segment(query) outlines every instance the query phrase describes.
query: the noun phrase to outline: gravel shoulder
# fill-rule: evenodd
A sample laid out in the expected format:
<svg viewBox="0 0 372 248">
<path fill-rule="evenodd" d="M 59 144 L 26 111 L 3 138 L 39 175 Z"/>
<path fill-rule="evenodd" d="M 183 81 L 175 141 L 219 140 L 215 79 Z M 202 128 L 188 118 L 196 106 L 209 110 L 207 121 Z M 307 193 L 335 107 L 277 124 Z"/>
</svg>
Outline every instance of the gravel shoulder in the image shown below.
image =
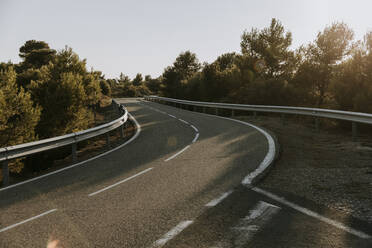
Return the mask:
<svg viewBox="0 0 372 248">
<path fill-rule="evenodd" d="M 258 118 L 242 116 L 237 118 L 259 125 L 272 131 L 277 137 L 280 144 L 280 157 L 266 177 L 260 182 L 260 186 L 273 190 L 278 189 L 307 199 L 328 207 L 339 210 L 359 219 L 372 223 L 372 148 L 371 137 L 367 135 L 361 135 L 356 142 L 352 142 L 351 134 L 340 129 L 322 128 L 319 132 L 315 131 L 313 126 L 303 121 L 300 124 L 297 118 L 287 119 L 283 125 L 280 118 L 264 116 Z"/>
</svg>

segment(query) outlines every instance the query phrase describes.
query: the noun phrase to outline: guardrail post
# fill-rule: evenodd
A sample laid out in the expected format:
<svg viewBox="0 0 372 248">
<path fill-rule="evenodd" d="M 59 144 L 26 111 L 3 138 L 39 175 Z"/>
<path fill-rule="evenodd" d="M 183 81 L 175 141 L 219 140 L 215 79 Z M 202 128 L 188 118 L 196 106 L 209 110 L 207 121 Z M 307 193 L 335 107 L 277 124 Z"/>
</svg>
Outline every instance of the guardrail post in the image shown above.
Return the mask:
<svg viewBox="0 0 372 248">
<path fill-rule="evenodd" d="M 6 160 L 2 162 L 2 182 L 3 186 L 8 186 L 9 184 L 9 172 L 8 161 Z"/>
<path fill-rule="evenodd" d="M 235 112 L 233 108 L 231 111 L 231 117 L 235 117 Z"/>
<path fill-rule="evenodd" d="M 255 110 L 253 113 L 254 118 L 256 119 L 257 115 L 257 112 Z"/>
<path fill-rule="evenodd" d="M 285 118 L 284 114 L 279 115 L 282 117 L 280 117 L 281 119 L 281 124 L 284 125 L 285 123 Z"/>
<path fill-rule="evenodd" d="M 74 143 L 72 145 L 72 161 L 74 164 L 77 160 L 77 145 L 78 144 Z"/>
<path fill-rule="evenodd" d="M 357 126 L 356 122 L 352 122 L 352 140 L 355 141 L 356 141 L 357 137 Z"/>
<path fill-rule="evenodd" d="M 205 113 L 206 113 L 206 107 L 202 107 L 202 112 Z"/>
<path fill-rule="evenodd" d="M 318 133 L 319 129 L 319 118 L 317 117 L 315 117 L 315 129 Z"/>
<path fill-rule="evenodd" d="M 218 115 L 218 108 L 215 108 L 215 115 L 219 116 Z"/>
<path fill-rule="evenodd" d="M 110 138 L 109 133 L 108 131 L 105 135 L 106 137 L 106 144 L 108 151 L 111 147 L 110 142 Z"/>
<path fill-rule="evenodd" d="M 120 126 L 120 135 L 121 139 L 124 139 L 124 128 L 125 122 L 124 124 Z"/>
</svg>

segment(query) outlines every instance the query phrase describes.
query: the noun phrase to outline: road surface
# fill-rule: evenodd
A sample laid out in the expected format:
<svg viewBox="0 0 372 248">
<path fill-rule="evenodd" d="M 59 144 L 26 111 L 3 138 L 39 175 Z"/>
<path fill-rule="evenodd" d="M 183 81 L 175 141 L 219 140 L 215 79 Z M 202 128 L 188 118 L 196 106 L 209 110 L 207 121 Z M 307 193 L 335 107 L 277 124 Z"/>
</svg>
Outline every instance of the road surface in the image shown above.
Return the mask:
<svg viewBox="0 0 372 248">
<path fill-rule="evenodd" d="M 136 99 L 120 99 L 141 127 L 138 136 L 128 144 L 115 151 L 73 168 L 18 186 L 0 191 L 0 247 L 193 247 L 367 247 L 371 247 L 371 226 L 367 223 L 342 216 L 335 212 L 327 210 L 301 199 L 284 200 L 278 196 L 283 192 L 268 192 L 258 187 L 248 187 L 241 184 L 243 178 L 258 167 L 268 152 L 268 142 L 264 135 L 254 128 L 237 122 Z"/>
</svg>

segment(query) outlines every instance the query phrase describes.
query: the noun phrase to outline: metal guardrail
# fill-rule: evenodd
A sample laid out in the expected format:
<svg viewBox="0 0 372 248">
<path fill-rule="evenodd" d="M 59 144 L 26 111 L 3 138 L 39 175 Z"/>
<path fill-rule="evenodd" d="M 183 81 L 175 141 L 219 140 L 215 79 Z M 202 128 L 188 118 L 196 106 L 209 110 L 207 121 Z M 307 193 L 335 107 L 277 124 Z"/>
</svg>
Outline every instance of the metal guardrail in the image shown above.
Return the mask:
<svg viewBox="0 0 372 248">
<path fill-rule="evenodd" d="M 128 119 L 128 112 L 125 107 L 121 105 L 113 99 L 112 104 L 113 108 L 118 110 L 122 116 L 108 123 L 95 127 L 85 130 L 65 135 L 22 144 L 7 147 L 3 148 L 0 148 L 0 162 L 2 162 L 2 168 L 3 184 L 4 186 L 9 184 L 9 174 L 8 161 L 12 159 L 20 158 L 29 155 L 70 145 L 72 146 L 72 158 L 73 162 L 77 162 L 77 143 L 106 133 L 106 144 L 109 149 L 110 146 L 109 132 L 120 127 L 120 133 L 122 138 L 124 138 L 124 125 Z"/>
<path fill-rule="evenodd" d="M 203 113 L 206 107 L 211 108 L 215 108 L 216 112 L 215 112 L 218 116 L 218 109 L 228 109 L 232 110 L 232 116 L 234 116 L 234 110 L 252 111 L 256 116 L 256 112 L 261 112 L 280 113 L 283 120 L 285 114 L 304 115 L 309 116 L 313 116 L 315 119 L 315 124 L 317 131 L 319 128 L 319 117 L 323 118 L 327 118 L 350 121 L 352 122 L 352 132 L 353 140 L 355 140 L 357 133 L 357 127 L 356 123 L 372 124 L 372 114 L 356 112 L 343 111 L 327 109 L 298 107 L 282 106 L 252 105 L 222 103 L 206 102 L 194 101 L 182 100 L 170 98 L 154 96 L 144 96 L 146 100 L 162 102 L 169 102 L 177 104 L 194 106 L 203 107 Z"/>
</svg>

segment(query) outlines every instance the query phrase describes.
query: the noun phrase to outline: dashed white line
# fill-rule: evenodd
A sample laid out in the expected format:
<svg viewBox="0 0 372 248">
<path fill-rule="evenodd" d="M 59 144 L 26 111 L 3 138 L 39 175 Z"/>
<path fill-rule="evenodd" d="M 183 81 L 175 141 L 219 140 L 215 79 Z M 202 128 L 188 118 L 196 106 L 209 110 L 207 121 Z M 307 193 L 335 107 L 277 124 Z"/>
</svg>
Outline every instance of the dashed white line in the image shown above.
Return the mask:
<svg viewBox="0 0 372 248">
<path fill-rule="evenodd" d="M 183 152 L 187 150 L 190 146 L 192 144 L 196 142 L 198 140 L 199 136 L 199 130 L 193 125 L 186 121 L 171 114 L 161 111 L 150 106 L 146 105 L 148 107 L 151 109 L 152 109 L 157 112 L 165 114 L 173 118 L 177 119 L 187 125 L 194 129 L 195 133 L 196 132 L 195 136 L 190 145 L 189 145 L 188 145 L 178 152 L 170 157 L 164 160 L 166 162 L 170 161 L 171 160 L 179 155 Z"/>
<path fill-rule="evenodd" d="M 167 159 L 163 161 L 167 162 L 178 156 L 178 155 L 187 150 L 190 146 L 191 145 L 188 145 L 181 150 Z"/>
<path fill-rule="evenodd" d="M 186 228 L 194 222 L 189 220 L 188 221 L 184 221 L 180 222 L 177 226 L 172 229 L 161 238 L 154 243 L 152 247 L 152 248 L 156 248 L 164 246 L 167 242 L 176 236 L 180 233 Z"/>
<path fill-rule="evenodd" d="M 0 188 L 0 192 L 31 182 L 38 180 L 42 178 L 50 176 L 75 167 L 79 166 L 96 159 L 106 155 L 119 149 L 127 145 L 137 138 L 139 135 L 141 131 L 141 127 L 135 118 L 129 113 L 128 114 L 128 115 L 134 123 L 136 127 L 136 132 L 134 136 L 124 143 L 108 151 L 88 159 L 69 166 L 60 169 L 40 176 L 30 179 L 2 188 Z"/>
<path fill-rule="evenodd" d="M 253 187 L 252 190 L 256 192 L 264 195 L 281 203 L 302 213 L 315 218 L 326 223 L 343 230 L 347 232 L 357 236 L 361 238 L 367 239 L 372 238 L 372 236 L 347 226 L 341 223 L 328 218 L 308 209 L 307 209 L 296 204 L 288 201 L 283 198 L 264 190 L 257 187 Z"/>
<path fill-rule="evenodd" d="M 228 191 L 224 193 L 219 197 L 210 201 L 210 202 L 205 205 L 207 207 L 213 207 L 217 205 L 227 197 L 233 192 L 233 190 L 229 190 L 231 191 Z"/>
<path fill-rule="evenodd" d="M 53 209 L 38 215 L 25 220 L 12 225 L 4 228 L 0 229 L 0 233 L 8 230 L 18 226 L 25 223 L 36 219 L 46 215 L 53 212 L 57 211 L 57 209 Z"/>
<path fill-rule="evenodd" d="M 147 172 L 153 169 L 154 168 L 149 168 L 136 174 L 132 176 L 118 182 L 114 184 L 97 191 L 90 194 L 89 193 L 89 197 L 93 196 L 107 190 L 112 188 L 118 185 L 128 181 Z"/>
</svg>

